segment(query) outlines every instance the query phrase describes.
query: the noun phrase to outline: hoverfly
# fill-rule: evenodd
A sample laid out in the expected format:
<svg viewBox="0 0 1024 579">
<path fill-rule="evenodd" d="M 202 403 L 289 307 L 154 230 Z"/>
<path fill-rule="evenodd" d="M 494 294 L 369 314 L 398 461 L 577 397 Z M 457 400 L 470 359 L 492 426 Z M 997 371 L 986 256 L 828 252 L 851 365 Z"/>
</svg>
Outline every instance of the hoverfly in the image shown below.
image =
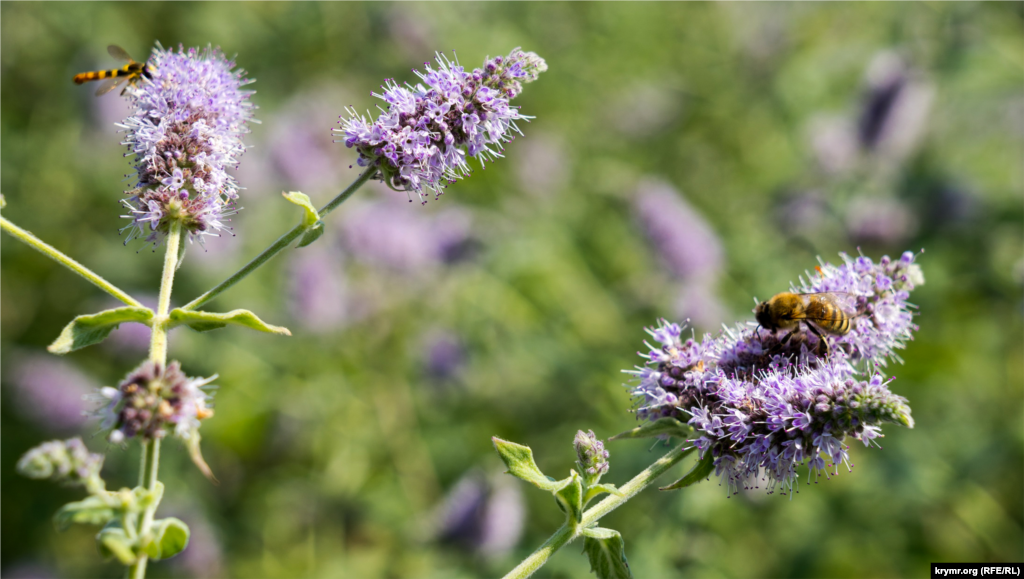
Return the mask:
<svg viewBox="0 0 1024 579">
<path fill-rule="evenodd" d="M 114 45 L 108 45 L 108 52 L 113 58 L 128 62 L 122 67 L 117 69 L 96 71 L 80 73 L 74 76 L 73 81 L 77 84 L 82 84 L 90 81 L 107 79 L 96 91 L 96 96 L 100 96 L 113 90 L 123 82 L 128 81 L 128 86 L 134 86 L 142 77 L 151 78 L 151 67 L 144 63 L 137 62 L 121 47 Z M 127 87 L 120 92 L 123 97 Z"/>
</svg>

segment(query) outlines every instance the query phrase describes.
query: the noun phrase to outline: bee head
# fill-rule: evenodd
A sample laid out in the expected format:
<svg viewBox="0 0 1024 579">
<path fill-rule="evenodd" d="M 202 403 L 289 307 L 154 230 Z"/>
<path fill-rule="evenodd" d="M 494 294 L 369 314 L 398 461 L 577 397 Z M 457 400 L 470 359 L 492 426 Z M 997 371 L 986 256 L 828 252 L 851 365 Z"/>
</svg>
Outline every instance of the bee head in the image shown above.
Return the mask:
<svg viewBox="0 0 1024 579">
<path fill-rule="evenodd" d="M 757 305 L 753 311 L 755 314 L 755 318 L 759 325 L 770 331 L 777 329 L 772 321 L 772 319 L 769 311 L 770 307 L 768 301 L 762 301 Z"/>
</svg>

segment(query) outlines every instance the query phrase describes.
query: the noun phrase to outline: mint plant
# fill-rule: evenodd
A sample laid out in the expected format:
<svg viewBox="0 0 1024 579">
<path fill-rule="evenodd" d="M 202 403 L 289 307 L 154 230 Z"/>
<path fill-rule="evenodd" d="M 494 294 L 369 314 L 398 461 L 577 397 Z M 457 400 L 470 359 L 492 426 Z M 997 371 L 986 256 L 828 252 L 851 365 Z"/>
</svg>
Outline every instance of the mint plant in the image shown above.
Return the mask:
<svg viewBox="0 0 1024 579">
<path fill-rule="evenodd" d="M 256 108 L 246 87 L 252 81 L 216 48 L 168 50 L 157 44 L 145 66 L 148 73 L 124 90 L 134 112 L 119 125 L 128 133 L 123 143 L 134 160 L 135 182 L 123 201 L 126 210 L 125 245 L 138 239 L 165 249 L 158 304 L 152 309 L 78 262 L 1 216 L 0 228 L 63 265 L 126 305 L 74 318 L 47 349 L 61 355 L 101 342 L 120 324 L 137 323 L 152 328 L 149 355 L 115 387 L 104 387 L 96 395 L 96 412 L 109 444 L 124 446 L 134 440 L 142 447 L 138 485 L 110 492 L 100 474 L 105 455 L 89 453 L 81 439 L 47 442 L 27 452 L 17 464 L 20 474 L 85 488 L 87 498 L 63 506 L 54 518 L 59 529 L 83 523 L 102 527 L 96 538 L 100 553 L 125 565 L 129 578 L 144 578 L 148 561 L 170 558 L 186 548 L 190 533 L 186 524 L 175 518 L 155 518 L 165 488 L 158 480 L 161 441 L 169 436 L 182 440 L 198 468 L 212 480 L 213 470 L 201 456 L 199 431 L 203 421 L 213 418 L 211 377 L 189 377 L 180 362 L 166 360 L 170 329 L 185 326 L 202 333 L 232 325 L 283 336 L 292 335 L 287 328 L 268 324 L 248 309 L 214 312 L 199 309 L 294 243 L 299 249 L 316 241 L 327 229 L 323 219 L 372 178 L 425 200 L 427 190 L 438 196 L 446 185 L 470 174 L 469 157 L 488 162 L 499 157 L 502 144 L 512 139 L 517 120 L 530 120 L 508 103 L 547 68 L 543 58 L 516 48 L 507 56 L 488 59 L 481 68 L 470 70 L 438 54 L 437 69 L 428 64 L 419 84 L 401 86 L 389 80 L 381 96 L 389 106 L 372 122 L 352 113 L 340 131 L 349 147 L 356 147 L 362 172 L 354 182 L 320 210 L 301 192 L 284 192 L 284 199 L 302 209 L 299 223 L 241 269 L 182 307 L 171 307 L 171 297 L 176 272 L 182 265 L 189 245 L 230 230 L 229 219 L 237 214 L 240 187 L 230 173 L 246 150 L 242 140 Z"/>
</svg>

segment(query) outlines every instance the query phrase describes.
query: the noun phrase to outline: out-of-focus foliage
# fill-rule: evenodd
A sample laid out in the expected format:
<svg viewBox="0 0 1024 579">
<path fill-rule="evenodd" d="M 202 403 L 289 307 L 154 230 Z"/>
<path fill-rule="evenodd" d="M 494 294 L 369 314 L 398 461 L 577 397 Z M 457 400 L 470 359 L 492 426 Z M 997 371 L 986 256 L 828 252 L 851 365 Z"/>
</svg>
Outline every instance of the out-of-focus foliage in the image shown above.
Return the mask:
<svg viewBox="0 0 1024 579">
<path fill-rule="evenodd" d="M 166 443 L 160 476 L 167 488 L 160 516 L 177 516 L 192 527 L 192 540 L 182 556 L 150 566 L 153 576 L 473 577 L 503 574 L 562 523 L 548 494 L 502 477 L 491 435 L 531 446 L 543 471 L 562 479 L 573 463 L 572 435 L 585 428 L 604 438 L 635 426 L 621 369 L 637 364 L 643 326 L 684 311 L 701 324 L 752 318 L 753 297 L 767 298 L 823 258 L 860 248 L 873 257 L 921 248 L 926 284 L 915 293 L 920 328 L 891 389 L 912 401 L 916 429 L 887 428 L 884 450 L 855 448 L 856 468 L 787 498 L 756 491 L 729 498 L 715 480 L 672 493 L 648 490 L 601 522 L 621 532 L 636 577 L 920 577 L 931 561 L 1019 561 L 1024 559 L 1024 363 L 1022 279 L 1024 275 L 1024 15 L 1020 3 L 993 4 L 287 3 L 4 3 L 0 8 L 0 187 L 8 202 L 3 214 L 146 301 L 155 296 L 162 255 L 144 246 L 118 243 L 125 162 L 114 123 L 128 114 L 116 92 L 100 98 L 69 81 L 76 72 L 114 65 L 104 47 L 115 42 L 141 60 L 153 44 L 221 47 L 256 80 L 257 119 L 236 177 L 245 189 L 233 236 L 189 248 L 173 299 L 182 305 L 233 271 L 301 218 L 279 192 L 301 190 L 320 206 L 357 176 L 354 152 L 331 142 L 330 130 L 346 105 L 369 110 L 384 79 L 413 80 L 411 69 L 452 48 L 468 67 L 520 45 L 545 57 L 550 68 L 514 102 L 535 118 L 497 161 L 423 208 L 379 187 L 367 188 L 327 219 L 327 233 L 313 245 L 284 254 L 210 305 L 219 312 L 242 307 L 294 332 L 287 338 L 231 327 L 202 335 L 182 328 L 171 333 L 170 354 L 193 376 L 220 374 L 215 416 L 203 425 L 204 454 L 221 483 L 209 484 L 175 442 Z M 145 355 L 145 329 L 122 327 L 106 343 L 69 354 L 58 369 L 45 370 L 44 349 L 74 316 L 114 306 L 101 292 L 6 235 L 2 242 L 2 528 L 0 573 L 89 578 L 120 573 L 99 560 L 88 528 L 56 534 L 49 518 L 75 492 L 16 476 L 18 455 L 44 440 L 93 431 L 66 408 L 89 383 L 113 385 Z M 693 277 L 652 241 L 637 200 L 651 182 L 677 194 L 714 235 L 710 268 Z M 610 483 L 622 484 L 663 452 L 642 440 L 611 441 Z M 97 436 L 87 444 L 108 453 L 104 476 L 113 487 L 135 485 L 138 450 L 110 448 Z M 588 560 L 573 547 L 553 558 L 542 576 L 588 577 Z"/>
</svg>

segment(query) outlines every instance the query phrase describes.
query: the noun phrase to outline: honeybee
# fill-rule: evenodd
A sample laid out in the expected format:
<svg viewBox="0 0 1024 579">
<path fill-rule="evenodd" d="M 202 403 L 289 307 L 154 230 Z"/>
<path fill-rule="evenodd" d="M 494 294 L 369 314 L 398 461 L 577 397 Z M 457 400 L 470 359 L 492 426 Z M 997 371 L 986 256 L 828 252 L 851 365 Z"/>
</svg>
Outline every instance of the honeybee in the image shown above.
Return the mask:
<svg viewBox="0 0 1024 579">
<path fill-rule="evenodd" d="M 759 303 L 754 310 L 756 320 L 761 326 L 770 331 L 782 330 L 791 330 L 779 344 L 785 344 L 799 328 L 801 321 L 821 340 L 827 356 L 829 349 L 828 342 L 823 334 L 840 336 L 848 333 L 851 327 L 851 313 L 842 306 L 839 294 L 828 292 L 800 294 L 789 292 L 782 292 L 765 301 Z"/>
<path fill-rule="evenodd" d="M 128 86 L 132 86 L 138 82 L 141 77 L 151 78 L 151 67 L 144 63 L 137 62 L 121 47 L 114 45 L 108 45 L 108 52 L 113 58 L 128 62 L 122 67 L 117 69 L 96 71 L 81 73 L 74 76 L 73 81 L 77 84 L 82 84 L 90 81 L 107 79 L 96 91 L 96 96 L 100 96 L 113 90 L 123 82 L 128 81 Z M 122 97 L 127 87 L 121 93 Z"/>
</svg>

